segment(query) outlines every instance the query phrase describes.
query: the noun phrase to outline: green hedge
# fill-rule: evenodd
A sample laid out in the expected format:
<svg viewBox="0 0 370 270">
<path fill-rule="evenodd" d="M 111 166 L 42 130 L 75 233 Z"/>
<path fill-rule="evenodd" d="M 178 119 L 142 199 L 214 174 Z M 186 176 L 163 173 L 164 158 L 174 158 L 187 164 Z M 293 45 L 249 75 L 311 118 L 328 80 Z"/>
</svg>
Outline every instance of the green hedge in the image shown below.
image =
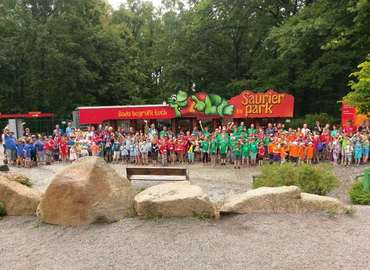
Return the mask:
<svg viewBox="0 0 370 270">
<path fill-rule="evenodd" d="M 5 205 L 1 202 L 0 203 L 0 217 L 2 217 L 6 215 Z"/>
<path fill-rule="evenodd" d="M 334 175 L 331 172 L 330 166 L 324 165 L 319 165 L 315 166 L 311 165 L 305 165 L 297 166 L 292 163 L 267 165 L 261 168 L 262 174 L 256 178 L 253 184 L 254 188 L 265 186 L 270 187 L 285 186 L 294 185 L 299 187 L 304 192 L 321 195 L 325 195 L 338 185 L 338 181 Z"/>
<path fill-rule="evenodd" d="M 358 181 L 355 181 L 352 185 L 351 190 L 350 188 L 349 195 L 351 200 L 353 204 L 370 205 L 370 189 L 368 192 L 364 192 L 363 189 L 362 179 Z"/>
</svg>

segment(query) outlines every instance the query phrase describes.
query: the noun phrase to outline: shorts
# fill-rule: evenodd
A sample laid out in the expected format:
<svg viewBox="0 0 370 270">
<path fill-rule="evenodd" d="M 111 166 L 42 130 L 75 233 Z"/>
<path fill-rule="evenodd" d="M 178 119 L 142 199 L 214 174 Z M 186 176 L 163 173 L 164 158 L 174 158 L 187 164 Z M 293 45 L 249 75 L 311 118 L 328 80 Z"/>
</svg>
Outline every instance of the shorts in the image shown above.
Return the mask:
<svg viewBox="0 0 370 270">
<path fill-rule="evenodd" d="M 7 149 L 6 152 L 7 159 L 11 161 L 15 161 L 17 157 L 16 154 L 16 150 L 13 150 Z"/>
<path fill-rule="evenodd" d="M 115 151 L 114 150 L 113 159 L 118 160 L 120 157 L 120 151 Z"/>
<path fill-rule="evenodd" d="M 234 161 L 240 161 L 241 160 L 241 156 L 239 155 L 235 155 L 234 153 L 233 157 L 234 155 Z"/>
<path fill-rule="evenodd" d="M 41 162 L 44 162 L 45 160 L 45 152 L 43 151 L 38 151 L 37 154 L 37 160 Z"/>
<path fill-rule="evenodd" d="M 193 152 L 189 152 L 187 153 L 188 157 L 189 162 L 190 161 L 194 161 L 194 153 Z"/>
<path fill-rule="evenodd" d="M 256 159 L 257 153 L 250 152 L 250 158 L 252 159 Z"/>
<path fill-rule="evenodd" d="M 358 149 L 360 150 L 355 150 L 354 158 L 357 160 L 360 160 L 362 156 L 362 149 Z"/>
<path fill-rule="evenodd" d="M 362 150 L 362 154 L 364 157 L 368 157 L 369 155 L 369 147 L 367 146 L 365 147 L 363 147 Z"/>
<path fill-rule="evenodd" d="M 280 161 L 280 155 L 278 154 L 274 154 L 273 157 L 273 159 L 271 160 L 276 161 Z M 297 157 L 296 159 L 298 159 Z"/>
<path fill-rule="evenodd" d="M 221 153 L 220 155 L 221 159 L 226 159 L 227 155 L 226 153 Z"/>
</svg>

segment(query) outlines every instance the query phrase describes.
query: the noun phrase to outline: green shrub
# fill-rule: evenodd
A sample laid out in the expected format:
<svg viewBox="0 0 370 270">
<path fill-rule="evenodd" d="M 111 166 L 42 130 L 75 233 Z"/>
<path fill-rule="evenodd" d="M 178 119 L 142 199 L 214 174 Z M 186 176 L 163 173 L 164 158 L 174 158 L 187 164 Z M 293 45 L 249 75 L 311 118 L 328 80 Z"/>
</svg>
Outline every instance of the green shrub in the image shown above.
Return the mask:
<svg viewBox="0 0 370 270">
<path fill-rule="evenodd" d="M 318 113 L 314 114 L 309 114 L 305 115 L 304 119 L 304 123 L 305 123 L 310 127 L 308 128 L 312 128 L 315 126 L 316 122 L 318 120 L 323 128 L 326 124 L 330 124 L 330 125 L 339 123 L 337 122 L 339 121 L 335 118 L 331 116 L 326 113 Z"/>
<path fill-rule="evenodd" d="M 290 120 L 290 122 L 286 122 L 285 124 L 286 128 L 293 128 L 295 129 L 299 127 L 301 128 L 302 127 L 305 122 L 311 130 L 315 125 L 318 120 L 323 128 L 326 124 L 330 124 L 330 125 L 339 123 L 338 119 L 331 116 L 326 113 L 317 113 L 315 114 L 308 114 L 306 115 L 302 118 L 295 118 Z"/>
<path fill-rule="evenodd" d="M 349 195 L 351 200 L 353 204 L 370 205 L 370 190 L 367 192 L 363 191 L 363 187 L 362 180 L 358 180 L 360 181 L 355 181 L 352 185 L 351 190 L 350 188 Z"/>
<path fill-rule="evenodd" d="M 253 184 L 254 188 L 265 186 L 270 187 L 285 186 L 294 185 L 299 187 L 304 192 L 321 195 L 325 195 L 338 185 L 338 182 L 336 178 L 331 172 L 329 166 L 320 165 L 320 166 L 305 165 L 299 166 L 289 163 L 281 164 L 276 164 L 264 166 L 261 168 L 262 174 L 256 178 Z"/>
<path fill-rule="evenodd" d="M 6 215 L 5 205 L 1 202 L 0 203 L 0 217 L 2 217 Z"/>
</svg>

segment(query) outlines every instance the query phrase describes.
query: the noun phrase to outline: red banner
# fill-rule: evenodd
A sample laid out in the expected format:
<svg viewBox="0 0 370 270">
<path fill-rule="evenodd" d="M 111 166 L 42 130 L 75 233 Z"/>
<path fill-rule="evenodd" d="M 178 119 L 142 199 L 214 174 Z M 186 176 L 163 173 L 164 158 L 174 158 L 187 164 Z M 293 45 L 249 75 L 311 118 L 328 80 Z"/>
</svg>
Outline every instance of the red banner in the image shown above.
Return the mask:
<svg viewBox="0 0 370 270">
<path fill-rule="evenodd" d="M 235 118 L 253 118 L 276 117 L 293 117 L 294 107 L 294 97 L 288 94 L 275 92 L 275 91 L 271 89 L 261 93 L 255 93 L 251 91 L 244 91 L 239 95 L 232 98 L 229 101 L 230 104 L 234 105 L 234 111 L 232 117 Z"/>
<path fill-rule="evenodd" d="M 112 120 L 119 120 L 142 119 L 170 119 L 175 118 L 175 113 L 173 109 L 167 105 L 157 105 L 149 106 L 144 105 L 140 106 L 123 106 L 101 107 L 82 107 L 78 108 L 79 114 L 79 120 L 80 124 L 99 124 L 105 121 Z"/>
</svg>

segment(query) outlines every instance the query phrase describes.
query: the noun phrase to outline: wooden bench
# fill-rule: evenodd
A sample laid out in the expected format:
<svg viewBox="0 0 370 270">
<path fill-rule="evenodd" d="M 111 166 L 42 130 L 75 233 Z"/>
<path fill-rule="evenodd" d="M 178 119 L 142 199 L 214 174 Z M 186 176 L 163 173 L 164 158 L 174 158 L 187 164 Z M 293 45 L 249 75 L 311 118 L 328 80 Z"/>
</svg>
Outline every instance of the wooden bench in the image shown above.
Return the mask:
<svg viewBox="0 0 370 270">
<path fill-rule="evenodd" d="M 185 181 L 189 180 L 189 176 L 188 169 L 186 168 L 164 167 L 126 167 L 126 176 L 128 180 L 155 181 Z"/>
</svg>

